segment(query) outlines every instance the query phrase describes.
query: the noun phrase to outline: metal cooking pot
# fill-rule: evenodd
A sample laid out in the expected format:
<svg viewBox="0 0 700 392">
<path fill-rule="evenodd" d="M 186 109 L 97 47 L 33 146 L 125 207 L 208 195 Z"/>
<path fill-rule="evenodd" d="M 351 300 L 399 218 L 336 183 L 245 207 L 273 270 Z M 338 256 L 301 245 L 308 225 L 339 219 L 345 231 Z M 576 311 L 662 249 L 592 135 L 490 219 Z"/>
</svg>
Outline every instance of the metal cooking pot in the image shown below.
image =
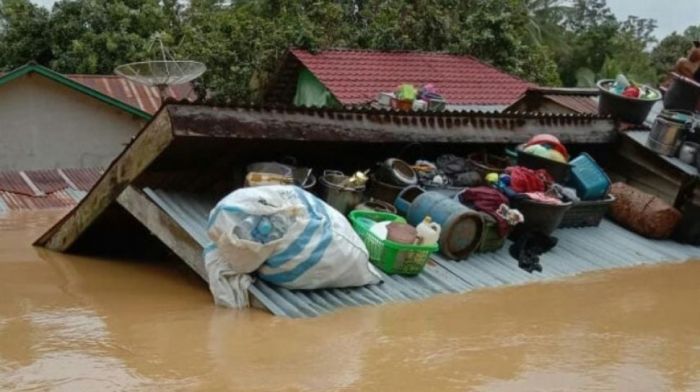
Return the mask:
<svg viewBox="0 0 700 392">
<path fill-rule="evenodd" d="M 357 205 L 362 201 L 365 187 L 350 187 L 343 184 L 349 178 L 341 172 L 336 171 L 326 170 L 319 180 L 321 187 L 321 197 L 325 202 L 333 207 L 344 215 L 348 213 Z"/>
<path fill-rule="evenodd" d="M 685 141 L 681 147 L 679 153 L 679 159 L 683 162 L 687 164 L 693 165 L 695 163 L 698 150 L 700 146 L 698 143 L 690 142 Z"/>
<path fill-rule="evenodd" d="M 684 117 L 673 116 L 671 113 L 666 113 L 658 116 L 655 120 L 647 142 L 648 147 L 659 154 L 669 156 L 674 156 L 676 152 L 685 139 L 686 134 L 693 124 Z"/>
</svg>

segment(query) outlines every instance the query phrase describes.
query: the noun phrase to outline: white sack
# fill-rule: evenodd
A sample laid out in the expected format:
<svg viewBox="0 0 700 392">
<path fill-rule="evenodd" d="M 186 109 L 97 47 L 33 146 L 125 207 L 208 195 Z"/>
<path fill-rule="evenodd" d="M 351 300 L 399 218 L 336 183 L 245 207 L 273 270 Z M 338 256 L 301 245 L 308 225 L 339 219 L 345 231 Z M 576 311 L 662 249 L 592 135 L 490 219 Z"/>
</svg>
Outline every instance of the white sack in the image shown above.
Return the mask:
<svg viewBox="0 0 700 392">
<path fill-rule="evenodd" d="M 241 307 L 249 305 L 247 290 L 253 280 L 248 275 L 257 270 L 259 279 L 290 289 L 307 289 L 361 286 L 380 282 L 380 275 L 369 262 L 366 247 L 344 216 L 318 198 L 295 186 L 272 185 L 236 190 L 220 201 L 210 214 L 208 225 L 208 235 L 212 242 L 205 250 L 205 264 L 209 278 L 210 289 L 217 304 L 232 307 Z M 249 216 L 282 217 L 288 224 L 281 238 L 265 243 L 254 240 L 247 240 L 237 235 L 245 225 L 244 219 Z"/>
</svg>

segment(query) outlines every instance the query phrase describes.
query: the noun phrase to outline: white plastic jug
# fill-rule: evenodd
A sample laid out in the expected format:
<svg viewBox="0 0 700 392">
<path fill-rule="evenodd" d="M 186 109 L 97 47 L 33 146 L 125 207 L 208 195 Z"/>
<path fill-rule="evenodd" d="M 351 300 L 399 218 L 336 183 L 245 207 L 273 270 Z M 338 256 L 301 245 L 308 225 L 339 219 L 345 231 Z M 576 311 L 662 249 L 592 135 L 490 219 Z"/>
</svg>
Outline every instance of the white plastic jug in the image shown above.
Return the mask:
<svg viewBox="0 0 700 392">
<path fill-rule="evenodd" d="M 432 219 L 430 216 L 426 216 L 422 222 L 416 227 L 419 239 L 418 245 L 433 245 L 437 243 L 439 239 L 441 231 L 441 226 L 437 223 L 432 221 Z"/>
</svg>

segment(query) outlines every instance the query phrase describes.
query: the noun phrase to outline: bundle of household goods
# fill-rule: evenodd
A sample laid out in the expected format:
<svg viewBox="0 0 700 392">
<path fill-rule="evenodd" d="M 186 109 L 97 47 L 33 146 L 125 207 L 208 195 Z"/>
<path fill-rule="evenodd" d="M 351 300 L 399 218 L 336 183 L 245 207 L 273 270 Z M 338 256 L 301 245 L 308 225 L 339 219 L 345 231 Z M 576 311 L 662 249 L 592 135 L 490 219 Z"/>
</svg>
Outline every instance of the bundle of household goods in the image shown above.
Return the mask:
<svg viewBox="0 0 700 392">
<path fill-rule="evenodd" d="M 389 108 L 402 111 L 441 111 L 446 109 L 446 102 L 433 84 L 427 84 L 417 89 L 413 84 L 402 84 L 396 88 L 394 92 L 385 92 L 378 95 L 376 105 L 381 108 Z"/>
<path fill-rule="evenodd" d="M 370 169 L 362 168 L 351 175 L 335 170 L 324 170 L 317 179 L 311 169 L 277 162 L 257 162 L 246 166 L 245 187 L 232 192 L 211 211 L 208 227 L 210 242 L 205 251 L 205 261 L 211 289 L 218 303 L 238 308 L 248 304 L 247 290 L 255 278 L 291 289 L 308 289 L 358 286 L 378 283 L 381 276 L 375 267 L 387 274 L 417 275 L 422 271 L 434 253 L 439 252 L 449 260 L 465 260 L 474 252 L 489 252 L 501 249 L 509 237 L 513 242 L 508 251 L 527 272 L 542 271 L 538 256 L 556 246 L 557 239 L 551 236 L 558 226 L 597 226 L 614 198 L 608 194 L 610 181 L 593 159 L 585 153 L 570 161 L 567 148 L 551 135 L 538 135 L 527 143 L 516 147 L 516 162 L 484 152 L 473 153 L 465 157 L 442 155 L 433 160 L 418 160 L 412 164 L 398 158 L 389 158 Z"/>
</svg>

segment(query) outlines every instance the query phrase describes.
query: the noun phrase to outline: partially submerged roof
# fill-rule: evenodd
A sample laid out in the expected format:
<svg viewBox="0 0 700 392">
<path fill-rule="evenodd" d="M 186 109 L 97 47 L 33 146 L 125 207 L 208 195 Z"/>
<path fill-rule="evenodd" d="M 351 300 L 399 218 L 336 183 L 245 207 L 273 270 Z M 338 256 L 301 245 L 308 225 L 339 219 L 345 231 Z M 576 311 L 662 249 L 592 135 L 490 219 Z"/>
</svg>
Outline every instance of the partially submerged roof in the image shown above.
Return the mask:
<svg viewBox="0 0 700 392">
<path fill-rule="evenodd" d="M 5 84 L 28 74 L 37 74 L 62 85 L 96 99 L 102 102 L 140 118 L 147 120 L 159 109 L 161 102 L 157 91 L 154 87 L 142 86 L 114 75 L 64 75 L 41 65 L 30 63 L 3 74 L 0 78 L 0 87 Z M 191 85 L 169 87 L 168 92 L 172 98 L 179 100 L 190 100 L 195 98 Z"/>
<path fill-rule="evenodd" d="M 247 163 L 292 155 L 315 168 L 343 168 L 371 167 L 380 157 L 405 151 L 407 146 L 418 146 L 425 152 L 465 150 L 470 143 L 520 143 L 541 132 L 556 134 L 564 143 L 610 143 L 617 137 L 612 120 L 594 116 L 483 113 L 477 112 L 433 113 L 401 113 L 371 110 L 320 110 L 265 108 L 222 108 L 194 105 L 166 105 L 117 158 L 77 207 L 37 240 L 36 244 L 56 250 L 66 251 L 114 205 L 131 214 L 205 280 L 207 276 L 202 259 L 202 252 L 206 242 L 205 222 L 209 211 L 218 200 L 240 184 L 240 173 Z M 260 304 L 275 314 L 297 317 L 317 315 L 340 307 L 429 297 L 441 293 L 453 293 L 504 282 L 530 279 L 513 262 L 507 263 L 505 252 L 499 262 L 504 271 L 487 270 L 468 279 L 459 275 L 471 273 L 466 262 L 463 271 L 452 263 L 437 258 L 427 266 L 426 272 L 414 278 L 384 276 L 384 284 L 365 288 L 309 291 L 292 291 L 258 282 L 250 291 Z M 552 277 L 593 269 L 598 265 L 584 254 L 576 267 L 554 267 L 543 276 Z M 652 250 L 644 254 L 660 258 L 673 254 L 676 261 L 685 250 L 670 247 L 668 251 Z M 631 256 L 620 258 L 619 265 L 631 264 Z M 572 248 L 562 247 L 562 255 L 569 257 Z M 493 257 L 489 255 L 479 259 L 486 266 Z M 583 238 L 572 246 L 583 247 L 588 239 Z"/>
<path fill-rule="evenodd" d="M 289 103 L 294 93 L 300 66 L 306 67 L 319 79 L 341 104 L 346 105 L 364 104 L 374 100 L 380 92 L 392 92 L 399 84 L 410 83 L 419 86 L 432 82 L 450 105 L 487 106 L 509 105 L 519 97 L 531 84 L 470 56 L 431 52 L 391 52 L 360 50 L 328 50 L 314 53 L 304 50 L 292 49 L 279 74 L 276 82 L 267 94 L 269 102 Z"/>
<path fill-rule="evenodd" d="M 356 146 L 361 143 L 367 151 L 371 148 L 384 149 L 383 145 L 497 143 L 524 143 L 534 135 L 545 132 L 555 135 L 564 143 L 611 143 L 616 137 L 615 124 L 608 118 L 594 116 L 550 115 L 519 113 L 446 112 L 438 113 L 402 113 L 367 109 L 353 110 L 254 108 L 221 108 L 197 105 L 166 105 L 115 160 L 88 195 L 75 210 L 42 237 L 39 243 L 60 250 L 68 249 L 93 220 L 132 182 L 148 170 L 153 162 L 158 161 L 162 167 L 177 166 L 191 162 L 201 166 L 224 160 L 263 159 L 264 154 L 275 156 L 275 149 L 260 150 L 258 146 L 262 141 L 279 143 L 276 147 L 290 151 L 296 145 L 306 154 L 328 154 L 331 161 L 340 159 L 328 149 L 320 149 L 312 143 L 329 143 L 358 156 Z M 243 148 L 237 156 L 232 148 L 245 146 L 256 148 Z"/>
<path fill-rule="evenodd" d="M 507 111 L 520 111 L 543 112 L 569 113 L 586 114 L 598 114 L 598 90 L 594 88 L 567 88 L 545 87 L 534 87 L 527 89 L 523 95 L 504 110 Z M 551 104 L 557 105 L 559 108 L 553 110 Z M 550 105 L 545 105 L 548 101 Z"/>
<path fill-rule="evenodd" d="M 0 212 L 23 210 L 32 210 L 52 208 L 65 208 L 75 206 L 100 177 L 101 169 L 48 169 L 46 170 L 8 171 L 0 171 Z"/>
</svg>

